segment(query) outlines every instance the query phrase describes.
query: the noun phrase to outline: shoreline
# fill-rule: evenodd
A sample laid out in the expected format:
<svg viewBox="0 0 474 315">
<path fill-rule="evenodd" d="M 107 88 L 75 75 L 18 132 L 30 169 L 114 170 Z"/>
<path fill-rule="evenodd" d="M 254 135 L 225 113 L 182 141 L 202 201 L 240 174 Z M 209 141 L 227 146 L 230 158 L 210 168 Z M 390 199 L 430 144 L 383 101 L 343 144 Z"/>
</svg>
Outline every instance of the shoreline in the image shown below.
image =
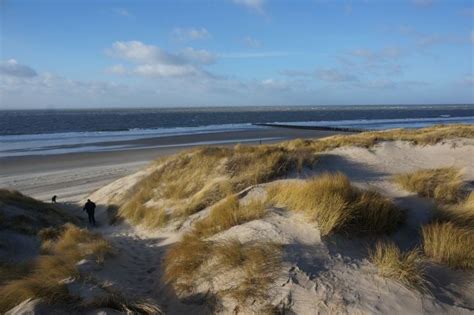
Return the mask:
<svg viewBox="0 0 474 315">
<path fill-rule="evenodd" d="M 114 142 L 114 145 L 128 145 L 125 149 L 109 151 L 81 152 L 45 155 L 35 155 L 0 158 L 0 188 L 14 189 L 43 201 L 49 201 L 52 195 L 57 194 L 59 202 L 77 202 L 99 188 L 117 179 L 133 173 L 144 167 L 152 161 L 162 156 L 170 155 L 183 150 L 200 146 L 208 142 L 218 142 L 210 145 L 228 146 L 243 143 L 247 144 L 272 143 L 298 138 L 320 138 L 347 132 L 327 130 L 313 130 L 290 128 L 277 128 L 270 127 L 260 130 L 251 130 L 177 136 L 151 138 Z"/>
</svg>

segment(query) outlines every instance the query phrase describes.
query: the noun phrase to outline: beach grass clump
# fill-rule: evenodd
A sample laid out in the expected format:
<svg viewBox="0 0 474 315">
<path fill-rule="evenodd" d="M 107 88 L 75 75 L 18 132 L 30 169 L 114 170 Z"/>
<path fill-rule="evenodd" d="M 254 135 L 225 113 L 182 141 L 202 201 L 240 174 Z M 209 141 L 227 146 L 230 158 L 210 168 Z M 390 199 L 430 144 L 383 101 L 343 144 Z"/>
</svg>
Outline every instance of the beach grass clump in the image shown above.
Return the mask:
<svg viewBox="0 0 474 315">
<path fill-rule="evenodd" d="M 415 192 L 420 196 L 435 199 L 438 203 L 451 204 L 459 202 L 463 196 L 462 187 L 463 189 L 463 182 L 459 170 L 451 167 L 446 168 L 430 169 L 416 171 L 414 172 L 396 175 L 393 180 L 408 191 Z"/>
<path fill-rule="evenodd" d="M 443 205 L 439 207 L 436 216 L 439 221 L 444 222 L 448 221 L 453 223 L 458 226 L 468 228 L 474 230 L 474 192 L 470 192 L 470 194 L 465 199 L 458 203 L 453 205 Z"/>
<path fill-rule="evenodd" d="M 229 195 L 237 192 L 249 186 L 269 181 L 287 175 L 293 171 L 298 171 L 306 167 L 310 167 L 316 162 L 316 155 L 306 149 L 290 150 L 275 146 L 242 146 L 238 145 L 232 148 L 214 147 L 207 147 L 189 150 L 168 158 L 157 164 L 156 170 L 136 185 L 134 194 L 120 207 L 118 214 L 136 224 L 152 221 L 157 225 L 148 223 L 150 227 L 158 226 L 163 223 L 162 219 L 152 220 L 156 216 L 163 217 L 163 210 L 156 210 L 145 205 L 149 202 L 159 200 L 163 209 L 169 210 L 169 219 L 188 216 L 214 204 Z"/>
<path fill-rule="evenodd" d="M 235 195 L 231 195 L 220 202 L 213 206 L 208 216 L 197 222 L 194 226 L 193 232 L 200 237 L 207 237 L 216 233 L 227 230 L 232 227 L 247 222 L 262 218 L 266 213 L 265 202 L 260 200 L 252 200 L 243 206 Z"/>
<path fill-rule="evenodd" d="M 452 222 L 435 222 L 422 227 L 423 247 L 425 254 L 436 262 L 445 264 L 456 269 L 474 269 L 474 227 L 469 227 L 459 226 Z"/>
<path fill-rule="evenodd" d="M 49 240 L 43 243 L 45 254 L 41 255 L 33 262 L 29 272 L 22 277 L 5 282 L 0 288 L 0 312 L 3 313 L 25 300 L 29 298 L 41 298 L 48 304 L 72 302 L 72 299 L 68 292 L 66 287 L 60 281 L 66 278 L 79 276 L 78 272 L 75 266 L 78 261 L 86 257 L 91 257 L 100 262 L 104 260 L 105 256 L 111 253 L 111 246 L 100 235 L 88 232 L 87 230 L 79 228 L 71 224 L 67 224 L 64 229 L 63 233 L 59 236 L 57 240 Z"/>
<path fill-rule="evenodd" d="M 341 173 L 327 173 L 302 181 L 290 181 L 283 183 L 277 183 L 268 187 L 269 200 L 276 204 L 304 214 L 309 220 L 316 222 L 322 235 L 327 235 L 334 232 L 352 232 L 364 234 L 381 234 L 393 232 L 404 219 L 404 212 L 393 204 L 390 200 L 373 191 L 365 191 L 354 187 L 346 176 Z"/>
<path fill-rule="evenodd" d="M 205 284 L 209 285 L 225 276 L 234 275 L 231 286 L 216 294 L 223 296 L 230 296 L 240 303 L 244 303 L 248 299 L 261 299 L 265 298 L 271 283 L 276 279 L 281 263 L 281 247 L 273 242 L 264 241 L 243 243 L 237 240 L 215 241 L 205 240 L 193 234 L 187 234 L 167 252 L 165 259 L 165 281 L 173 286 L 178 295 L 182 296 L 193 292 L 201 285 Z"/>
<path fill-rule="evenodd" d="M 212 254 L 213 248 L 212 242 L 201 239 L 197 235 L 190 233 L 184 235 L 180 242 L 175 244 L 167 251 L 164 262 L 165 269 L 164 276 L 165 283 L 171 283 L 178 294 L 192 291 L 195 280 L 198 275 L 198 269 L 204 265 Z"/>
<path fill-rule="evenodd" d="M 159 227 L 165 226 L 168 221 L 169 217 L 165 210 L 161 207 L 151 206 L 151 207 L 146 205 L 147 200 L 140 198 L 134 198 L 129 202 L 128 202 L 126 207 L 119 208 L 119 216 L 126 218 L 130 223 L 138 225 L 138 224 L 142 224 L 146 227 L 154 228 Z"/>
<path fill-rule="evenodd" d="M 455 125 L 441 125 L 417 129 L 396 129 L 381 131 L 372 131 L 364 132 L 348 135 L 338 135 L 320 139 L 310 140 L 312 139 L 305 140 L 297 139 L 280 144 L 290 149 L 299 148 L 310 148 L 316 152 L 321 152 L 345 146 L 353 146 L 369 148 L 383 141 L 402 141 L 409 142 L 415 145 L 433 145 L 448 139 L 465 138 L 474 138 L 474 126 L 466 124 L 459 124 Z"/>
<path fill-rule="evenodd" d="M 250 299 L 264 301 L 268 296 L 268 291 L 271 285 L 276 279 L 280 270 L 282 257 L 281 250 L 281 246 L 273 242 L 255 242 L 243 243 L 235 239 L 231 239 L 217 244 L 215 247 L 216 267 L 223 273 L 239 270 L 241 274 L 237 283 L 223 293 L 235 299 L 239 304 L 243 304 L 249 301 Z"/>
<path fill-rule="evenodd" d="M 392 279 L 406 286 L 424 291 L 427 287 L 427 283 L 421 257 L 421 253 L 419 249 L 414 249 L 403 253 L 394 242 L 384 242 L 380 241 L 376 243 L 375 248 L 370 254 L 370 261 L 377 266 L 379 275 Z"/>
</svg>

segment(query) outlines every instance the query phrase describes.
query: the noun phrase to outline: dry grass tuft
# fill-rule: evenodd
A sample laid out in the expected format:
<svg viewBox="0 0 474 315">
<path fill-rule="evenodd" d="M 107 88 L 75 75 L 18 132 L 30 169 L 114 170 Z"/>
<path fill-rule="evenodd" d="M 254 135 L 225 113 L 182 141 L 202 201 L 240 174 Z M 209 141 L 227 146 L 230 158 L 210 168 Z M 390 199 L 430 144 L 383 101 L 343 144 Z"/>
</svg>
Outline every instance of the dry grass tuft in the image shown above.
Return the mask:
<svg viewBox="0 0 474 315">
<path fill-rule="evenodd" d="M 211 285 L 216 279 L 237 273 L 239 274 L 232 282 L 232 287 L 217 293 L 223 296 L 229 296 L 235 299 L 240 303 L 244 303 L 249 299 L 264 299 L 267 295 L 270 284 L 276 279 L 281 263 L 281 247 L 271 242 L 243 243 L 237 240 L 232 240 L 221 242 L 205 241 L 192 234 L 184 235 L 183 240 L 172 247 L 167 253 L 165 260 L 165 281 L 173 286 L 176 292 L 180 295 L 191 293 L 200 285 L 204 283 Z"/>
<path fill-rule="evenodd" d="M 67 224 L 63 232 L 56 241 L 50 240 L 46 242 L 48 255 L 39 256 L 33 264 L 30 273 L 19 279 L 13 280 L 0 287 L 0 295 L 2 298 L 0 301 L 0 312 L 5 312 L 26 299 L 31 298 L 42 298 L 49 303 L 54 303 L 58 302 L 65 303 L 72 300 L 63 284 L 59 283 L 59 281 L 72 276 L 78 276 L 75 264 L 80 260 L 86 257 L 93 257 L 101 262 L 107 254 L 111 252 L 111 248 L 105 240 L 98 235 L 79 228 L 71 224 Z"/>
<path fill-rule="evenodd" d="M 308 180 L 283 183 L 278 183 L 269 187 L 268 192 L 271 201 L 295 211 L 302 212 L 311 220 L 317 222 L 322 235 L 327 235 L 333 232 L 349 230 L 358 233 L 367 233 L 380 234 L 393 232 L 404 219 L 404 212 L 396 207 L 390 200 L 373 191 L 363 191 L 352 186 L 348 178 L 340 173 L 332 174 L 326 173 Z"/>
<path fill-rule="evenodd" d="M 466 199 L 459 203 L 454 205 L 446 205 L 441 207 L 438 211 L 437 215 L 439 220 L 444 222 L 448 221 L 453 223 L 458 226 L 468 228 L 474 230 L 474 192 L 471 192 Z"/>
<path fill-rule="evenodd" d="M 390 278 L 399 282 L 404 285 L 424 291 L 427 289 L 425 276 L 425 272 L 421 263 L 421 258 L 420 251 L 416 249 L 403 253 L 393 242 L 379 242 L 376 245 L 375 250 L 371 252 L 370 259 L 378 268 L 379 274 L 384 277 Z"/>
<path fill-rule="evenodd" d="M 186 234 L 181 241 L 177 243 L 168 250 L 164 261 L 165 269 L 164 279 L 166 283 L 172 283 L 178 294 L 192 291 L 194 279 L 197 275 L 198 270 L 209 258 L 212 253 L 212 246 L 211 242 L 203 240 L 193 234 Z"/>
<path fill-rule="evenodd" d="M 234 226 L 247 222 L 261 218 L 265 215 L 266 211 L 264 202 L 259 200 L 253 200 L 245 205 L 240 205 L 238 198 L 234 195 L 232 195 L 215 205 L 208 216 L 195 224 L 193 232 L 200 237 L 206 237 L 228 229 Z"/>
<path fill-rule="evenodd" d="M 405 189 L 409 191 L 418 193 L 422 197 L 432 198 L 441 203 L 455 203 L 460 201 L 463 195 L 462 191 L 463 183 L 461 176 L 458 170 L 454 168 L 440 168 L 438 169 L 432 169 L 416 171 L 411 173 L 401 174 L 394 177 L 395 182 Z"/>
<path fill-rule="evenodd" d="M 222 272 L 229 272 L 236 269 L 242 271 L 242 275 L 237 283 L 231 288 L 222 293 L 228 295 L 232 297 L 240 304 L 257 300 L 262 301 L 268 298 L 268 291 L 271 284 L 276 280 L 281 264 L 281 246 L 271 242 L 251 243 L 242 243 L 237 240 L 231 240 L 218 244 L 215 248 L 215 255 L 217 262 L 216 268 L 222 270 Z"/>
<path fill-rule="evenodd" d="M 237 146 L 233 148 L 209 147 L 189 150 L 163 160 L 154 172 L 136 185 L 134 194 L 119 210 L 118 214 L 136 224 L 145 223 L 151 227 L 156 227 L 166 223 L 164 216 L 164 208 L 169 212 L 169 219 L 188 216 L 216 203 L 229 195 L 239 191 L 251 185 L 266 182 L 313 165 L 316 160 L 316 155 L 306 149 L 290 150 L 275 146 Z M 161 202 L 159 210 L 145 205 L 155 201 Z"/>
<path fill-rule="evenodd" d="M 453 222 L 436 222 L 422 227 L 423 243 L 423 248 L 426 255 L 430 257 L 435 261 L 440 263 L 444 263 L 451 267 L 461 269 L 474 269 L 474 229 L 455 225 Z"/>
<path fill-rule="evenodd" d="M 472 192 L 463 200 L 464 195 L 463 190 L 463 183 L 459 171 L 453 168 L 441 168 L 439 169 L 423 170 L 411 173 L 399 175 L 395 177 L 395 181 L 408 190 L 416 192 L 421 196 L 435 199 L 436 202 L 440 204 L 435 214 L 435 222 L 422 227 L 423 245 L 423 249 L 426 255 L 439 263 L 443 263 L 453 268 L 464 269 L 474 269 L 474 192 Z"/>
</svg>

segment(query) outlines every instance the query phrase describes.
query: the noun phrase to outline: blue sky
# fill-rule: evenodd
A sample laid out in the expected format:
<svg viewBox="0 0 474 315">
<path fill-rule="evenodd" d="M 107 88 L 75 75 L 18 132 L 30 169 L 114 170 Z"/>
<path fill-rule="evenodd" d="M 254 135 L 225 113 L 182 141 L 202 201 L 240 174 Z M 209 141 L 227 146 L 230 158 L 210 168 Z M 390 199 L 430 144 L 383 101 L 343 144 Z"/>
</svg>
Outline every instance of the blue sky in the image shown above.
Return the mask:
<svg viewBox="0 0 474 315">
<path fill-rule="evenodd" d="M 376 1 L 324 0 L 271 0 L 105 1 L 43 1 L 1 0 L 1 44 L 0 83 L 1 108 L 173 107 L 177 106 L 310 105 L 474 103 L 474 5 L 473 1 L 409 0 Z"/>
</svg>

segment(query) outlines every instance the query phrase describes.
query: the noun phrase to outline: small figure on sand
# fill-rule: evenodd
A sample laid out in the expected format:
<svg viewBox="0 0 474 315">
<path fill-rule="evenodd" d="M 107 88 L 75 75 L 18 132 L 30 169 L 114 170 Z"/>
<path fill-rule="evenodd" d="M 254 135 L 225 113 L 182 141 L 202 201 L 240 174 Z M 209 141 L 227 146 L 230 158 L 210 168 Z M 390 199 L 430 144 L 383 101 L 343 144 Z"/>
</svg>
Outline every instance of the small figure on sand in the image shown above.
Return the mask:
<svg viewBox="0 0 474 315">
<path fill-rule="evenodd" d="M 95 226 L 96 226 L 95 218 L 94 216 L 95 212 L 96 204 L 89 199 L 88 199 L 84 206 L 83 211 L 86 211 L 88 215 L 89 223 L 90 225 Z"/>
<path fill-rule="evenodd" d="M 55 195 L 54 195 L 51 200 L 53 204 L 54 202 L 54 204 L 57 203 L 56 198 L 57 200 L 57 196 Z"/>
</svg>

